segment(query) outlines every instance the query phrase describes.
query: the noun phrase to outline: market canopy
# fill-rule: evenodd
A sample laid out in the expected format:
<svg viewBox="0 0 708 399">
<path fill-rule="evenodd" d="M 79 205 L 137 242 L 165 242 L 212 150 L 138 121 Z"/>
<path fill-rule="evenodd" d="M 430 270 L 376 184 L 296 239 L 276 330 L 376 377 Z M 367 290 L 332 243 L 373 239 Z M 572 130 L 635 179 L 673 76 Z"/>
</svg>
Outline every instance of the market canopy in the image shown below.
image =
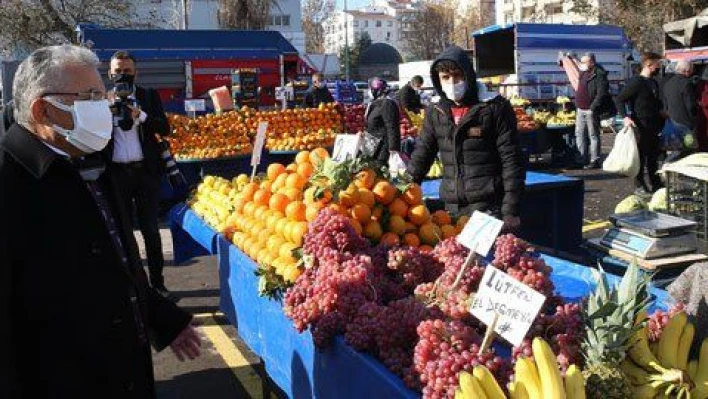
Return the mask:
<svg viewBox="0 0 708 399">
<path fill-rule="evenodd" d="M 667 40 L 667 47 L 673 41 L 684 47 L 691 47 L 704 46 L 708 45 L 708 7 L 704 11 L 693 17 L 664 24 L 663 29 L 666 34 L 671 40 Z"/>
</svg>

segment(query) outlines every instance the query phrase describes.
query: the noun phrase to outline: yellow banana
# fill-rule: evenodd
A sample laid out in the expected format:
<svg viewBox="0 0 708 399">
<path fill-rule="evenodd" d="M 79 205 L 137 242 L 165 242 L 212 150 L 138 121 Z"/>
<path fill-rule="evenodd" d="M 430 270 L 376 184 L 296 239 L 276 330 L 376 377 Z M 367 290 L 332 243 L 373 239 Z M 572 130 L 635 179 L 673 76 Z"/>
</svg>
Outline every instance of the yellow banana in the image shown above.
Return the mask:
<svg viewBox="0 0 708 399">
<path fill-rule="evenodd" d="M 697 385 L 708 382 L 708 338 L 704 339 L 701 345 L 699 356 L 698 365 L 694 381 L 695 381 Z"/>
<path fill-rule="evenodd" d="M 511 399 L 529 399 L 528 393 L 523 382 L 519 381 L 515 381 L 508 384 L 508 388 Z"/>
<path fill-rule="evenodd" d="M 565 381 L 565 387 L 566 397 L 569 399 L 586 399 L 585 388 L 585 382 L 582 373 L 578 367 L 574 364 L 568 368 L 566 372 Z"/>
<path fill-rule="evenodd" d="M 680 369 L 685 370 L 687 366 L 689 353 L 690 349 L 692 345 L 695 334 L 695 326 L 690 322 L 685 325 L 682 333 L 680 338 L 679 343 L 677 354 L 677 367 Z"/>
<path fill-rule="evenodd" d="M 480 384 L 473 375 L 466 371 L 462 371 L 459 377 L 460 389 L 462 390 L 463 398 L 470 398 L 475 397 L 475 388 Z"/>
<path fill-rule="evenodd" d="M 674 368 L 678 367 L 678 356 L 677 350 L 682 333 L 687 321 L 687 315 L 682 311 L 671 318 L 665 328 L 659 341 L 659 344 L 657 356 L 660 364 L 669 368 Z"/>
<path fill-rule="evenodd" d="M 461 389 L 459 388 L 455 390 L 455 392 L 454 399 L 464 399 L 464 397 Z"/>
<path fill-rule="evenodd" d="M 629 359 L 625 359 L 620 365 L 621 370 L 633 385 L 638 386 L 647 384 L 651 381 L 649 372 L 642 368 L 637 365 Z"/>
<path fill-rule="evenodd" d="M 657 389 L 648 384 L 644 385 L 636 386 L 633 387 L 633 399 L 651 399 L 655 398 L 658 392 Z"/>
<path fill-rule="evenodd" d="M 704 383 L 700 383 L 702 384 L 697 384 L 691 392 L 690 391 L 689 398 L 692 399 L 708 399 L 708 384 Z"/>
<path fill-rule="evenodd" d="M 543 399 L 543 394 L 537 368 L 535 362 L 529 358 L 524 357 L 516 360 L 515 371 L 516 380 L 524 384 L 530 399 Z"/>
<path fill-rule="evenodd" d="M 473 374 L 479 381 L 488 399 L 505 399 L 506 397 L 503 391 L 497 382 L 495 378 L 488 369 L 484 366 L 476 366 L 473 370 Z"/>
<path fill-rule="evenodd" d="M 692 360 L 688 362 L 686 370 L 688 373 L 692 381 L 695 381 L 698 367 L 698 361 L 696 360 Z"/>
<path fill-rule="evenodd" d="M 470 383 L 472 388 L 471 392 L 464 392 L 463 399 L 489 399 L 485 392 L 479 380 L 475 377 L 471 375 Z"/>
<path fill-rule="evenodd" d="M 658 363 L 658 361 L 650 349 L 649 346 L 646 328 L 643 328 L 636 331 L 632 336 L 629 346 L 628 352 L 632 360 L 639 366 L 650 371 L 655 371 L 654 367 L 650 366 L 651 363 Z"/>
<path fill-rule="evenodd" d="M 562 379 L 556 358 L 548 343 L 542 339 L 538 338 L 534 338 L 532 346 L 533 353 L 538 369 L 544 399 L 565 399 L 565 394 Z"/>
</svg>

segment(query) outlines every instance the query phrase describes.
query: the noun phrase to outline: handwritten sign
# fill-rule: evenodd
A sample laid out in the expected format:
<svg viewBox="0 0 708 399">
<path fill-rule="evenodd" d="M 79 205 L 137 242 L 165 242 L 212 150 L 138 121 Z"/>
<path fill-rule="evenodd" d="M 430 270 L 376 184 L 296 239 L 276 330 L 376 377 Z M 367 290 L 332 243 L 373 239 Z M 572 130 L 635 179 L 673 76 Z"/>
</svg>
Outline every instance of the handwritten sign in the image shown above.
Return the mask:
<svg viewBox="0 0 708 399">
<path fill-rule="evenodd" d="M 260 163 L 262 151 L 265 143 L 266 138 L 266 134 L 268 126 L 268 121 L 264 121 L 259 123 L 256 137 L 254 144 L 252 155 L 251 164 L 254 168 Z"/>
<path fill-rule="evenodd" d="M 479 211 L 475 211 L 461 233 L 457 238 L 458 242 L 482 256 L 486 256 L 491 248 L 503 225 L 502 221 Z"/>
<path fill-rule="evenodd" d="M 488 264 L 482 278 L 479 290 L 473 299 L 469 312 L 490 327 L 496 318 L 498 318 L 493 330 L 515 346 L 520 346 L 528 331 L 545 301 L 546 297 L 542 294 L 523 284 L 502 271 Z"/>
<path fill-rule="evenodd" d="M 204 112 L 206 109 L 205 100 L 203 99 L 192 99 L 190 100 L 185 100 L 184 105 L 186 113 L 187 112 Z"/>
<path fill-rule="evenodd" d="M 338 134 L 336 137 L 333 150 L 332 160 L 339 163 L 348 160 L 355 159 L 359 150 L 360 138 L 359 134 Z"/>
</svg>

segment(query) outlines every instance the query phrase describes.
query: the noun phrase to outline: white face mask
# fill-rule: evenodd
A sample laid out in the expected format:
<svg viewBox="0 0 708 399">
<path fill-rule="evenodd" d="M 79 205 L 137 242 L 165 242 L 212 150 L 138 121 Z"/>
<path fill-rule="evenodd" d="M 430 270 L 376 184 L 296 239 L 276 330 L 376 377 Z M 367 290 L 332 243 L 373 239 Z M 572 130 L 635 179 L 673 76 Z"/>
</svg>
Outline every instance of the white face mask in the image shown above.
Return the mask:
<svg viewBox="0 0 708 399">
<path fill-rule="evenodd" d="M 588 71 L 588 67 L 587 64 L 580 64 L 579 66 L 579 70 L 585 72 L 583 71 Z"/>
<path fill-rule="evenodd" d="M 442 90 L 448 99 L 455 101 L 460 101 L 464 96 L 466 92 L 466 81 L 461 81 L 455 84 L 450 83 L 446 83 L 442 84 Z"/>
<path fill-rule="evenodd" d="M 58 133 L 64 136 L 70 144 L 85 153 L 93 153 L 103 150 L 111 139 L 113 127 L 113 118 L 109 106 L 108 100 L 88 101 L 75 101 L 72 106 L 66 105 L 48 98 L 45 98 L 49 103 L 62 110 L 72 114 L 74 128 L 70 130 L 65 129 L 57 125 L 53 125 L 53 129 Z"/>
</svg>

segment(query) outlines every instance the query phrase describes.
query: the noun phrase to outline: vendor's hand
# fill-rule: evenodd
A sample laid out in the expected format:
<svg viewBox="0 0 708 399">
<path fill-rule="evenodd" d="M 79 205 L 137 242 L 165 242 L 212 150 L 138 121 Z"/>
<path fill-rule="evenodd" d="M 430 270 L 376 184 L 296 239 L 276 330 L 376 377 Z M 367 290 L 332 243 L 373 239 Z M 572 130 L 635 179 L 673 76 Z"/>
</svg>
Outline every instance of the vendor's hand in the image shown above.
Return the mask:
<svg viewBox="0 0 708 399">
<path fill-rule="evenodd" d="M 624 117 L 624 126 L 627 127 L 635 127 L 636 125 L 634 121 L 629 117 Z"/>
<path fill-rule="evenodd" d="M 140 108 L 129 105 L 128 106 L 128 107 L 131 111 L 131 115 L 134 120 L 138 120 L 140 116 L 141 112 Z"/>
<path fill-rule="evenodd" d="M 505 216 L 504 219 L 504 224 L 502 228 L 503 231 L 517 231 L 520 227 L 520 218 L 517 216 Z"/>
<path fill-rule="evenodd" d="M 201 345 L 201 340 L 198 334 L 192 325 L 188 325 L 170 345 L 170 347 L 177 358 L 181 361 L 185 361 L 185 358 L 192 360 L 200 356 L 200 352 L 199 348 Z"/>
</svg>

